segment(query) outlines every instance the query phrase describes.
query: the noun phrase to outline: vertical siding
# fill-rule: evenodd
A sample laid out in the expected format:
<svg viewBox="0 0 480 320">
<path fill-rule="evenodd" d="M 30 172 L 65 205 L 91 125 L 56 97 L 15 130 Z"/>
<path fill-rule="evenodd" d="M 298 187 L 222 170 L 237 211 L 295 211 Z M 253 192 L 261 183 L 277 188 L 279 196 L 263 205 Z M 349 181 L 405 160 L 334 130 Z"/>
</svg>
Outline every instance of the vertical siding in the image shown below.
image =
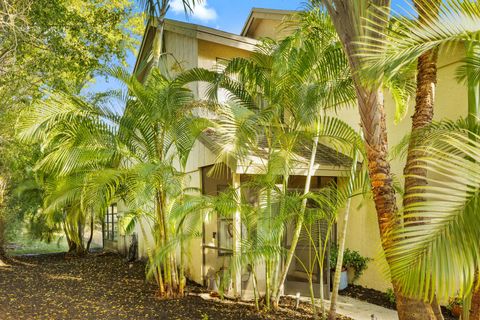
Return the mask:
<svg viewBox="0 0 480 320">
<path fill-rule="evenodd" d="M 170 31 L 165 31 L 165 47 L 167 54 L 167 63 L 173 75 L 178 73 L 198 66 L 198 40 L 193 36 L 180 34 Z M 198 89 L 196 84 L 189 85 L 197 98 L 198 96 Z"/>
</svg>

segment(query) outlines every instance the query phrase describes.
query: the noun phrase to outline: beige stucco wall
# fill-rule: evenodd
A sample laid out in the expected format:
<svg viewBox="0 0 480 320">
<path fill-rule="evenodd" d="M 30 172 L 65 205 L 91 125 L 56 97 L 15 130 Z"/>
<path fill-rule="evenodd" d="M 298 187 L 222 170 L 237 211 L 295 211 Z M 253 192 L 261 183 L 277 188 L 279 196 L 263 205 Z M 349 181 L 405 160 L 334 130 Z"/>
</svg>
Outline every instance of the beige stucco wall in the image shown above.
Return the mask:
<svg viewBox="0 0 480 320">
<path fill-rule="evenodd" d="M 374 259 L 358 282 L 360 285 L 383 291 L 390 287 L 385 260 L 381 256 L 381 247 L 376 212 L 372 200 L 364 199 L 357 197 L 352 202 L 346 242 L 347 247 L 358 251 L 363 255 Z M 460 47 L 455 53 L 445 54 L 439 58 L 439 67 L 434 120 L 455 119 L 467 115 L 467 100 L 466 87 L 458 83 L 455 79 L 455 70 L 458 65 L 456 61 L 460 60 L 463 51 Z M 410 132 L 414 103 L 413 98 L 410 104 L 410 108 L 407 116 L 397 124 L 394 123 L 395 110 L 393 101 L 387 92 L 385 101 L 386 107 L 388 136 L 390 148 L 398 144 L 405 134 Z M 359 129 L 359 119 L 358 112 L 354 107 L 347 110 L 343 110 L 337 115 L 343 120 Z M 405 163 L 404 159 L 393 159 L 392 164 L 392 171 L 403 184 L 402 174 Z"/>
<path fill-rule="evenodd" d="M 254 22 L 248 35 L 253 38 L 256 39 L 269 38 L 277 40 L 283 39 L 291 33 L 289 29 L 285 27 L 285 24 L 283 24 L 283 20 L 277 20 L 279 19 L 271 20 L 261 19 L 256 19 Z"/>
</svg>

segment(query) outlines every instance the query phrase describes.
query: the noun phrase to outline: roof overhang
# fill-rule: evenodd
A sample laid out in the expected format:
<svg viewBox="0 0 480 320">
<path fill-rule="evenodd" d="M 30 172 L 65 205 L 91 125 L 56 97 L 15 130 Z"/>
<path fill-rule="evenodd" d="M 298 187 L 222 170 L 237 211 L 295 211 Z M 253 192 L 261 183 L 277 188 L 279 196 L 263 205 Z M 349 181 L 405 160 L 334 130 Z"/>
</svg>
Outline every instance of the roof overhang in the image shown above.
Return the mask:
<svg viewBox="0 0 480 320">
<path fill-rule="evenodd" d="M 223 152 L 221 144 L 217 142 L 212 134 L 212 130 L 208 130 L 199 135 L 199 141 L 206 147 L 216 156 L 222 153 L 226 153 L 222 157 L 217 159 L 225 164 L 234 172 L 238 174 L 243 174 L 258 175 L 265 174 L 267 159 L 253 152 L 247 155 L 241 160 L 232 155 L 227 152 Z M 352 159 L 345 155 L 319 143 L 319 148 L 317 152 L 317 158 L 314 164 L 313 171 L 313 176 L 347 177 L 350 172 Z M 292 175 L 307 176 L 309 171 L 309 164 L 310 160 L 304 155 L 296 153 L 292 156 L 295 163 L 290 171 Z M 318 152 L 330 152 L 334 156 L 343 158 L 343 161 L 337 162 L 328 157 L 323 161 L 318 161 Z M 262 154 L 268 154 L 267 150 L 263 150 Z"/>
<path fill-rule="evenodd" d="M 258 40 L 257 40 L 216 29 L 195 24 L 178 21 L 176 20 L 166 19 L 165 22 L 164 30 L 167 31 L 184 35 L 208 42 L 219 44 L 248 51 L 253 52 L 258 44 Z M 140 58 L 144 56 L 144 51 L 147 44 L 147 39 L 151 32 L 155 32 L 157 23 L 156 20 L 151 20 L 147 25 L 145 29 L 140 48 L 134 68 L 134 73 L 138 70 L 140 62 Z M 151 37 L 151 41 L 153 41 L 153 37 Z"/>
</svg>

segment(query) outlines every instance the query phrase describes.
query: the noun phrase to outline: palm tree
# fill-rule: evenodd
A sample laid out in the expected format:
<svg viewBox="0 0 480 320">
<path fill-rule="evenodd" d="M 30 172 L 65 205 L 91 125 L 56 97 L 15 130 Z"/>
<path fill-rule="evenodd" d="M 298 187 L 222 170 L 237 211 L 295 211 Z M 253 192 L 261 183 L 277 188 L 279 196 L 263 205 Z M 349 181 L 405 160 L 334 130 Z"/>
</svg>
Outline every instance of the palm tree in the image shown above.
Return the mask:
<svg viewBox="0 0 480 320">
<path fill-rule="evenodd" d="M 412 117 L 412 135 L 414 136 L 419 129 L 423 128 L 432 122 L 434 113 L 435 88 L 437 80 L 437 47 L 427 51 L 420 56 L 417 63 L 417 85 L 415 111 Z M 426 177 L 427 171 L 419 172 L 418 166 L 414 169 L 417 160 L 422 155 L 414 153 L 415 147 L 415 142 L 411 141 L 409 147 L 406 164 L 404 169 L 405 181 L 403 205 L 406 206 L 413 200 L 409 195 L 411 193 L 411 187 L 413 187 L 425 184 L 426 180 L 419 177 Z M 440 3 L 440 1 L 432 2 L 417 0 L 414 3 L 419 15 L 419 24 L 426 24 L 430 20 L 437 19 Z"/>
<path fill-rule="evenodd" d="M 428 18 L 416 24 L 409 20 L 403 19 L 399 21 L 401 32 L 387 38 L 385 42 L 386 52 L 379 54 L 378 50 L 369 48 L 365 57 L 377 70 L 381 68 L 386 71 L 387 75 L 392 75 L 407 64 L 418 57 L 420 61 L 426 59 L 427 55 L 438 47 L 448 53 L 449 48 L 460 42 L 465 43 L 466 49 L 465 63 L 461 65 L 458 71 L 459 80 L 465 80 L 468 90 L 468 106 L 470 122 L 475 123 L 478 118 L 478 98 L 479 86 L 475 76 L 478 69 L 477 48 L 478 36 L 480 28 L 480 7 L 477 3 L 466 1 L 450 1 L 446 4 L 426 6 L 429 10 Z M 427 167 L 418 163 L 418 158 L 422 158 L 422 149 L 416 146 L 417 141 L 411 140 L 409 155 L 407 159 L 406 175 L 406 193 L 404 201 L 406 208 L 412 202 L 417 202 L 421 200 L 420 190 L 426 190 L 417 186 L 426 184 L 426 171 Z M 413 126 L 414 132 L 418 131 L 421 126 Z M 415 139 L 422 140 L 420 135 L 414 134 Z M 415 193 L 419 199 L 412 198 L 411 193 Z M 444 23 L 454 17 L 449 23 Z M 428 94 L 422 97 L 428 99 Z M 477 297 L 480 303 L 480 293 Z M 420 111 L 415 113 L 420 116 Z M 377 57 L 380 60 L 374 61 Z M 430 71 L 434 70 L 430 67 Z"/>
<path fill-rule="evenodd" d="M 414 113 L 412 117 L 412 124 L 411 131 L 414 136 L 419 129 L 423 128 L 432 122 L 434 114 L 434 110 L 435 94 L 437 78 L 437 60 L 438 52 L 436 47 L 424 53 L 418 58 L 417 65 L 417 75 L 416 84 L 417 86 Z M 415 141 L 410 141 L 408 150 L 406 163 L 404 169 L 404 173 L 405 179 L 404 186 L 403 207 L 408 206 L 413 199 L 409 196 L 412 192 L 412 187 L 426 184 L 426 180 L 427 172 L 416 167 L 416 161 L 422 156 L 415 147 Z M 424 24 L 431 20 L 435 20 L 438 16 L 440 1 L 430 1 L 416 0 L 414 4 L 419 16 L 418 19 L 420 24 Z M 438 320 L 443 319 L 440 307 L 436 299 L 433 300 L 432 307 L 435 315 Z"/>
<path fill-rule="evenodd" d="M 468 119 L 462 119 L 456 122 L 448 121 L 428 126 L 421 135 L 426 138 L 418 147 L 425 151 L 418 165 L 421 169 L 426 169 L 435 174 L 426 178 L 429 185 L 416 187 L 411 197 L 416 198 L 420 193 L 425 201 L 414 201 L 404 209 L 404 215 L 407 219 L 403 225 L 398 224 L 392 227 L 391 236 L 395 244 L 386 251 L 391 263 L 391 273 L 397 280 L 406 294 L 428 300 L 435 294 L 444 299 L 459 294 L 463 297 L 469 299 L 476 283 L 476 276 L 479 264 L 479 256 L 478 239 L 480 235 L 477 226 L 478 221 L 479 181 L 477 173 L 479 149 L 479 129 L 478 122 L 473 122 Z M 473 300 L 471 314 L 474 320 L 477 314 L 476 300 Z M 417 224 L 417 220 L 425 220 L 429 223 Z"/>
<path fill-rule="evenodd" d="M 267 257 L 267 285 L 266 296 L 267 309 L 271 299 L 277 304 L 303 226 L 310 181 L 312 176 L 317 146 L 320 140 L 334 145 L 341 151 L 349 151 L 352 145 L 359 145 L 361 140 L 354 130 L 337 119 L 319 115 L 329 109 L 340 108 L 354 101 L 355 96 L 347 62 L 337 40 L 335 31 L 328 17 L 318 10 L 312 10 L 296 17 L 302 25 L 297 33 L 278 43 L 265 42 L 250 59 L 236 58 L 227 63 L 223 71 L 219 73 L 202 69 L 195 69 L 187 72 L 184 81 L 204 81 L 211 84 L 207 91 L 215 101 L 219 87 L 229 91 L 232 99 L 235 103 L 221 119 L 219 126 L 219 134 L 227 147 L 220 149 L 218 162 L 225 162 L 233 153 L 237 159 L 242 160 L 251 152 L 260 151 L 257 139 L 265 139 L 267 146 L 259 146 L 269 151 L 265 161 L 264 175 L 257 183 L 258 189 L 264 190 L 265 198 L 264 212 L 260 214 L 272 219 L 272 208 L 276 203 L 280 203 L 276 218 L 283 219 L 281 224 L 272 223 L 270 227 L 285 225 L 288 219 L 293 219 L 295 230 L 291 246 L 286 255 L 285 263 L 281 271 L 278 267 L 281 261 L 279 256 L 282 232 L 268 229 L 265 236 L 277 235 L 276 239 L 263 238 L 263 243 L 269 242 L 269 248 L 276 248 L 271 256 Z M 286 193 L 296 145 L 304 144 L 306 134 L 309 138 L 310 160 L 307 164 L 309 168 L 299 211 L 285 213 L 285 200 L 289 197 Z M 283 188 L 279 190 L 275 186 L 275 181 L 282 181 Z M 321 35 L 316 30 L 323 30 Z M 221 153 L 227 149 L 228 153 Z"/>
<path fill-rule="evenodd" d="M 428 20 L 419 22 L 414 19 L 395 18 L 389 16 L 389 1 L 378 1 L 377 6 L 370 13 L 370 17 L 360 22 L 351 17 L 351 12 L 362 12 L 362 4 L 349 6 L 332 1 L 324 1 L 329 11 L 337 22 L 337 28 L 344 39 L 346 51 L 351 51 L 357 64 L 374 65 L 375 67 L 370 69 L 370 79 L 376 79 L 363 84 L 364 87 L 372 87 L 378 83 L 378 75 L 383 73 L 386 80 L 395 75 L 404 67 L 408 65 L 429 50 L 434 50 L 441 43 L 472 39 L 475 30 L 474 26 L 477 20 L 478 4 L 467 2 L 449 1 L 448 5 L 439 7 L 439 19 L 434 19 L 436 10 L 431 10 Z M 393 283 L 397 296 L 397 306 L 400 318 L 410 318 L 412 310 L 421 317 L 434 318 L 433 312 L 430 307 L 418 301 L 414 302 L 402 298 L 397 284 Z M 388 222 L 395 222 L 394 214 L 379 220 L 384 249 L 388 248 L 392 244 L 390 239 L 385 236 L 388 230 Z M 359 26 L 359 22 L 370 26 L 363 30 L 368 30 L 367 34 L 355 33 L 353 26 Z M 345 23 L 339 16 L 350 17 L 351 23 Z M 388 33 L 388 24 L 395 27 L 396 32 Z M 382 216 L 376 199 L 378 217 Z M 368 115 L 373 116 L 372 109 L 368 108 Z M 362 119 L 367 114 L 361 111 Z M 453 16 L 457 17 L 452 20 L 447 20 Z M 356 49 L 360 54 L 354 54 Z M 406 302 L 411 306 L 405 306 Z"/>
<path fill-rule="evenodd" d="M 193 94 L 176 80 L 167 78 L 157 69 L 153 70 L 144 85 L 122 69 L 114 69 L 111 73 L 125 84 L 125 90 L 115 95 L 128 107 L 122 115 L 108 107 L 109 100 L 90 104 L 77 96 L 59 93 L 54 93 L 33 110 L 24 116 L 21 127 L 21 136 L 25 139 L 37 139 L 49 142 L 54 145 L 38 166 L 62 177 L 75 177 L 74 173 L 82 172 L 84 178 L 81 183 L 81 208 L 92 208 L 99 212 L 120 195 L 133 210 L 153 217 L 155 245 L 150 255 L 150 273 L 157 280 L 160 295 L 166 297 L 182 296 L 185 284 L 183 269 L 178 263 L 175 252 L 178 247 L 172 240 L 181 227 L 173 217 L 173 211 L 184 198 L 183 183 L 185 164 L 196 137 L 209 122 L 194 115 L 194 110 L 199 108 L 193 101 Z M 69 194 L 54 198 L 61 208 Z M 75 185 L 71 178 L 68 186 Z"/>
<path fill-rule="evenodd" d="M 374 201 L 377 213 L 380 233 L 384 249 L 391 245 L 385 241 L 389 225 L 394 220 L 397 213 L 396 196 L 388 156 L 388 143 L 386 129 L 386 118 L 382 88 L 384 78 L 380 72 L 375 73 L 374 81 L 368 84 L 361 80 L 360 73 L 363 67 L 363 62 L 359 54 L 361 48 L 357 42 L 360 38 L 368 38 L 370 44 L 382 49 L 382 42 L 386 35 L 390 5 L 390 0 L 358 1 L 323 0 L 313 2 L 323 4 L 329 13 L 340 38 L 352 71 L 357 95 L 359 111 L 366 145 L 370 179 Z M 431 307 L 422 301 L 408 299 L 402 296 L 395 281 L 393 285 L 397 298 L 397 308 L 400 319 L 418 319 L 411 314 L 420 315 L 419 319 L 431 319 L 435 319 Z"/>
</svg>

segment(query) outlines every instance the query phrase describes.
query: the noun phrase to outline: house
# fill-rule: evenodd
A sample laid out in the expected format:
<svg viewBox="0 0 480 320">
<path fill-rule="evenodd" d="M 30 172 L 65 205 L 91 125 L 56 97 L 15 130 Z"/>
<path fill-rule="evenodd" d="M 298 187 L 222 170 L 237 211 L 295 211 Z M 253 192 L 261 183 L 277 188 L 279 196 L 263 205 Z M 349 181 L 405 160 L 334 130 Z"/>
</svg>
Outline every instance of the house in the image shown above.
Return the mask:
<svg viewBox="0 0 480 320">
<path fill-rule="evenodd" d="M 248 57 L 262 37 L 282 38 L 289 31 L 281 26 L 282 21 L 294 12 L 278 10 L 254 8 L 251 12 L 240 35 L 233 34 L 189 23 L 167 20 L 165 27 L 165 50 L 168 54 L 169 64 L 184 69 L 199 67 L 210 69 L 215 68 L 220 60 L 226 60 L 236 57 Z M 237 231 L 241 229 L 240 216 L 236 216 L 230 221 L 215 217 L 210 221 L 205 221 L 202 228 L 202 237 L 191 241 L 188 247 L 188 260 L 185 267 L 189 278 L 197 283 L 206 284 L 208 276 L 211 272 L 216 272 L 229 265 L 237 242 L 236 235 L 229 232 L 229 226 L 234 223 Z M 381 255 L 381 246 L 375 209 L 372 200 L 356 197 L 352 202 L 346 247 L 358 251 L 363 255 L 374 259 L 359 280 L 359 285 L 383 291 L 390 287 L 390 282 L 384 270 L 385 263 Z M 189 159 L 186 170 L 189 176 L 190 186 L 199 188 L 204 194 L 215 195 L 229 185 L 238 186 L 249 179 L 250 175 L 259 174 L 250 166 L 245 166 L 240 163 L 226 163 L 223 174 L 212 176 L 208 174 L 216 160 L 214 135 L 204 134 L 196 144 Z M 454 119 L 467 114 L 467 101 L 466 88 L 456 82 L 454 69 L 462 56 L 461 48 L 454 55 L 440 57 L 439 62 L 436 119 Z M 320 188 L 333 179 L 342 180 L 349 169 L 349 159 L 326 146 L 322 146 L 316 161 L 316 167 L 312 188 Z M 393 146 L 400 142 L 401 138 L 410 131 L 411 121 L 408 115 L 396 125 L 394 119 L 395 112 L 393 100 L 387 94 L 386 101 L 389 145 Z M 146 28 L 135 68 L 139 75 L 139 80 L 143 79 L 141 64 L 148 56 L 151 49 L 156 28 L 150 24 Z M 285 288 L 286 293 L 305 289 L 305 275 L 300 267 L 293 263 L 289 271 Z M 353 107 L 337 111 L 336 116 L 358 129 L 360 121 L 357 109 Z M 107 232 L 107 243 L 110 247 L 124 252 L 128 243 L 127 235 Z M 239 272 L 235 276 L 234 282 L 238 284 L 237 293 L 245 294 L 252 290 L 248 272 Z M 289 188 L 303 188 L 306 174 L 306 167 L 299 166 L 293 174 Z M 143 235 L 138 226 L 136 232 L 139 237 L 139 255 L 145 257 L 151 238 Z M 307 243 L 300 243 L 295 254 L 302 259 L 309 259 L 311 249 Z M 392 169 L 396 176 L 401 180 L 404 163 L 402 159 L 393 162 Z M 203 84 L 193 84 L 192 89 L 196 97 L 203 97 L 206 91 Z M 330 280 L 327 263 L 324 280 L 319 278 L 319 270 L 316 270 L 315 282 L 323 281 L 327 288 Z M 122 233 L 114 225 L 115 219 L 112 214 L 106 229 Z M 291 239 L 292 230 L 288 230 L 285 244 L 287 248 Z M 118 208 L 110 208 L 111 212 L 122 212 L 121 203 Z M 319 225 L 317 232 L 324 232 Z"/>
</svg>

